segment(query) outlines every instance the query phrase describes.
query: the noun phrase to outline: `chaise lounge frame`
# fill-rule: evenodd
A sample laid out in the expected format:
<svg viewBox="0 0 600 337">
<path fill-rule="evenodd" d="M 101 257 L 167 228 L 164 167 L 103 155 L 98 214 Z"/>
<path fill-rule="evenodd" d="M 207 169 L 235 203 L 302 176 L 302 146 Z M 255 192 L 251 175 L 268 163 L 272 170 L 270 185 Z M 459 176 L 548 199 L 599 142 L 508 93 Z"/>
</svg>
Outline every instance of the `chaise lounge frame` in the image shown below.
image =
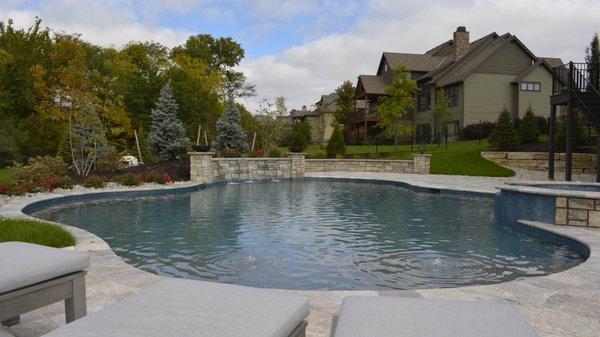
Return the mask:
<svg viewBox="0 0 600 337">
<path fill-rule="evenodd" d="M 64 300 L 65 309 L 66 323 L 69 323 L 87 315 L 86 303 L 85 276 L 87 271 L 83 270 L 68 274 L 35 284 L 0 294 L 0 322 L 5 325 L 10 326 L 18 323 L 20 319 L 21 314 Z"/>
</svg>

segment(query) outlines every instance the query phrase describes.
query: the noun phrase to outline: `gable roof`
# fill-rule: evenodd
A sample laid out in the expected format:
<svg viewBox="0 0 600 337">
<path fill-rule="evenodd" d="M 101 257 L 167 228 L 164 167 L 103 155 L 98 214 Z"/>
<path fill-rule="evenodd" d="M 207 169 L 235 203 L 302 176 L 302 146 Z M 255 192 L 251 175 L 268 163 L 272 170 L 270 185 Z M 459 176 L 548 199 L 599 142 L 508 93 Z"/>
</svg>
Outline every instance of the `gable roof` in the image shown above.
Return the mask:
<svg viewBox="0 0 600 337">
<path fill-rule="evenodd" d="M 384 95 L 387 87 L 385 80 L 382 76 L 374 75 L 359 75 L 358 79 L 357 88 L 357 92 L 360 86 L 364 91 L 367 94 Z"/>
<path fill-rule="evenodd" d="M 334 92 L 327 95 L 322 95 L 321 97 L 320 104 L 320 108 L 325 111 L 335 111 L 337 108 L 337 104 L 338 94 Z"/>
<path fill-rule="evenodd" d="M 551 74 L 554 67 L 557 67 L 563 64 L 562 60 L 559 58 L 551 58 L 550 62 L 548 62 L 548 58 L 539 58 L 536 62 L 526 69 L 513 80 L 512 83 L 519 83 L 524 80 L 527 75 L 528 75 L 534 70 L 539 67 L 543 67 L 547 69 Z"/>
<path fill-rule="evenodd" d="M 470 75 L 486 60 L 507 44 L 514 43 L 516 44 L 535 61 L 539 59 L 515 36 L 507 33 L 503 35 L 494 37 L 491 41 L 479 41 L 476 45 L 474 49 L 469 51 L 465 56 L 456 62 L 445 72 L 433 77 L 430 83 L 435 83 L 438 87 L 442 87 L 453 84 L 458 82 L 462 82 Z"/>
<path fill-rule="evenodd" d="M 406 67 L 409 71 L 420 72 L 428 72 L 435 68 L 443 61 L 445 57 L 433 56 L 421 54 L 400 53 L 384 52 L 381 59 L 377 74 L 381 74 L 381 68 L 385 59 L 392 69 L 396 69 L 402 66 Z"/>
</svg>

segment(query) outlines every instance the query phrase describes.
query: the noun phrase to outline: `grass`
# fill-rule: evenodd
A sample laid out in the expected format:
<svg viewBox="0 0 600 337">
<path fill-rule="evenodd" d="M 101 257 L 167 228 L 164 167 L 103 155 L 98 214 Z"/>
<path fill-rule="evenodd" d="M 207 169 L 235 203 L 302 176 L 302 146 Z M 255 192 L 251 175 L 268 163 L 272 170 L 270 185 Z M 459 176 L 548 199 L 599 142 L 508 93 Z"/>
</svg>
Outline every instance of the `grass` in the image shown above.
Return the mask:
<svg viewBox="0 0 600 337">
<path fill-rule="evenodd" d="M 12 178 L 10 174 L 9 169 L 0 169 L 0 184 L 9 183 L 13 182 L 12 181 Z"/>
<path fill-rule="evenodd" d="M 31 243 L 58 248 L 74 246 L 76 241 L 74 236 L 67 230 L 56 225 L 33 220 L 19 219 L 0 219 L 0 242 L 17 241 Z"/>
<path fill-rule="evenodd" d="M 427 144 L 425 152 L 432 155 L 431 162 L 431 174 L 437 174 L 479 176 L 502 177 L 509 177 L 514 175 L 513 171 L 496 164 L 481 157 L 480 152 L 489 150 L 489 144 L 485 141 L 481 141 L 481 145 L 477 140 L 471 141 L 450 142 L 447 150 L 444 144 L 438 145 Z M 368 158 L 375 159 L 379 158 L 392 159 L 412 159 L 413 153 L 419 153 L 419 149 L 416 144 L 411 152 L 411 145 L 402 145 L 398 146 L 398 152 L 394 152 L 394 145 L 388 145 L 379 146 L 377 154 L 374 145 L 362 145 L 358 146 L 346 146 L 346 157 L 353 158 Z M 314 151 L 319 146 L 310 146 L 306 152 Z"/>
</svg>

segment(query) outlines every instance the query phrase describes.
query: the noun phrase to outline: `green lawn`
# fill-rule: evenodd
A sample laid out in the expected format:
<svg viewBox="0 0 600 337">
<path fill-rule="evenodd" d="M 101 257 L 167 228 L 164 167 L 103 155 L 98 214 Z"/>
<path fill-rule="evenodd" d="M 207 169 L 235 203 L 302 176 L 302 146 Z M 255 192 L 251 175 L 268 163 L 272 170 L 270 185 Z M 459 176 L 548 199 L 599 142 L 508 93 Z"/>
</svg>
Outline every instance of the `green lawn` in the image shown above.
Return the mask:
<svg viewBox="0 0 600 337">
<path fill-rule="evenodd" d="M 478 141 L 462 141 L 460 142 L 450 142 L 446 150 L 444 143 L 439 146 L 428 144 L 425 152 L 432 155 L 431 168 L 431 173 L 438 174 L 480 176 L 507 177 L 515 175 L 513 171 L 498 165 L 485 159 L 480 156 L 480 152 L 490 150 L 487 141 L 482 141 L 480 145 Z M 355 158 L 366 158 L 407 159 L 411 159 L 413 153 L 419 153 L 419 148 L 415 145 L 411 153 L 411 145 L 402 145 L 398 147 L 398 152 L 394 153 L 394 145 L 379 146 L 377 154 L 374 145 L 363 146 L 346 146 L 346 157 Z M 314 151 L 319 147 L 311 146 L 306 152 Z"/>
<path fill-rule="evenodd" d="M 0 169 L 0 184 L 5 183 L 11 183 L 12 181 L 12 179 L 10 173 L 8 169 Z"/>
<path fill-rule="evenodd" d="M 38 221 L 21 219 L 0 219 L 0 242 L 17 241 L 32 243 L 47 246 L 59 248 L 71 246 L 74 246 L 76 241 L 73 235 L 68 231 L 56 225 L 51 224 Z"/>
</svg>

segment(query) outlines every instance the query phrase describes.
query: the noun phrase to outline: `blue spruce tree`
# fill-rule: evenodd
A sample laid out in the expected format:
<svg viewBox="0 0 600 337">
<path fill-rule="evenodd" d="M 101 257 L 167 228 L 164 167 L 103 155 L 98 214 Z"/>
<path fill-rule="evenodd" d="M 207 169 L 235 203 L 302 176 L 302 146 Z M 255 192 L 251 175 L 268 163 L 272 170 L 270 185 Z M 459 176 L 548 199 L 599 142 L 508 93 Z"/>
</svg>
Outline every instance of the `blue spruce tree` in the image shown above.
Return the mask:
<svg viewBox="0 0 600 337">
<path fill-rule="evenodd" d="M 246 138 L 241 126 L 241 120 L 239 111 L 232 95 L 229 98 L 229 103 L 223 115 L 217 120 L 218 137 L 212 145 L 213 150 L 218 152 L 224 155 L 231 154 L 231 152 L 239 151 L 239 153 L 246 151 L 248 147 L 246 143 Z"/>
<path fill-rule="evenodd" d="M 156 155 L 160 160 L 169 160 L 186 151 L 189 145 L 189 140 L 185 134 L 185 130 L 181 121 L 177 116 L 178 110 L 178 105 L 173 96 L 171 84 L 167 82 L 160 91 L 159 99 L 155 107 L 151 112 L 152 123 L 150 131 L 148 135 L 148 144 L 152 153 Z"/>
</svg>

